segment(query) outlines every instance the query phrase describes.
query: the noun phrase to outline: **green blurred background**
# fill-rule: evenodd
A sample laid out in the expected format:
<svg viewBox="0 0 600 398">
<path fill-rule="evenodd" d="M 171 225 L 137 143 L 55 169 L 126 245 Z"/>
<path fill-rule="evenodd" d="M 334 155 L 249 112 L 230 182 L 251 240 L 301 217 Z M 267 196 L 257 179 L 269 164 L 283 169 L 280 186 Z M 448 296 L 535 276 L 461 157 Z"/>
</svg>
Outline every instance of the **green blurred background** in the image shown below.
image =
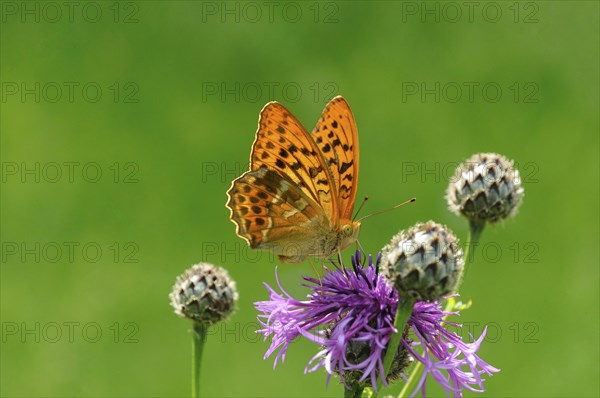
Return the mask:
<svg viewBox="0 0 600 398">
<path fill-rule="evenodd" d="M 220 397 L 341 396 L 342 388 L 335 382 L 325 389 L 325 371 L 303 375 L 304 366 L 317 350 L 312 344 L 294 343 L 282 367 L 261 358 L 269 345 L 255 336 L 256 318 L 253 302 L 268 298 L 262 282 L 274 283 L 275 260 L 267 253 L 251 252 L 235 234 L 224 205 L 231 180 L 245 170 L 260 108 L 269 100 L 281 100 L 311 130 L 327 100 L 342 93 L 353 108 L 359 131 L 361 154 L 359 197 L 370 195 L 365 213 L 381 210 L 415 195 L 417 203 L 364 222 L 360 239 L 363 247 L 375 253 L 400 229 L 430 218 L 448 225 L 465 240 L 467 223 L 447 211 L 443 195 L 455 164 L 478 151 L 496 151 L 517 161 L 527 196 L 517 217 L 484 233 L 481 252 L 465 283 L 463 297 L 474 299 L 474 306 L 459 317 L 478 336 L 486 323 L 492 326 L 480 355 L 503 371 L 486 381 L 486 396 L 598 396 L 599 351 L 598 342 L 598 215 L 599 3 L 594 1 L 486 2 L 295 2 L 168 2 L 164 1 L 53 3 L 4 1 L 1 26 L 2 134 L 1 396 L 82 396 L 127 397 L 188 396 L 190 388 L 190 325 L 173 314 L 167 297 L 176 276 L 193 263 L 206 260 L 229 268 L 240 292 L 239 309 L 229 322 L 211 331 L 204 357 L 203 395 Z M 283 285 L 300 296 L 299 277 L 312 272 L 309 264 L 278 267 Z M 444 394 L 431 384 L 431 396 Z"/>
</svg>

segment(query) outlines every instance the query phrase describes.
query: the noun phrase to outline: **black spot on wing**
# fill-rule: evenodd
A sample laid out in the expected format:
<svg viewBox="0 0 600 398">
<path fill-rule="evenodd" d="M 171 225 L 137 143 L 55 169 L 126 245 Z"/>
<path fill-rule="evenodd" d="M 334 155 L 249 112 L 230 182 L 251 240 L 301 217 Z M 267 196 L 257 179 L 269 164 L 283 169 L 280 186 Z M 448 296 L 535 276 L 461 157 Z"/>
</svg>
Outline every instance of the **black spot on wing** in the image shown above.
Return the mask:
<svg viewBox="0 0 600 398">
<path fill-rule="evenodd" d="M 339 169 L 339 171 L 341 174 L 345 173 L 348 169 L 349 168 L 353 165 L 353 161 L 349 161 L 351 162 L 343 162 Z"/>
<path fill-rule="evenodd" d="M 340 194 L 342 198 L 347 199 L 350 195 L 351 190 L 348 186 L 344 185 L 341 185 L 340 190 Z"/>
</svg>

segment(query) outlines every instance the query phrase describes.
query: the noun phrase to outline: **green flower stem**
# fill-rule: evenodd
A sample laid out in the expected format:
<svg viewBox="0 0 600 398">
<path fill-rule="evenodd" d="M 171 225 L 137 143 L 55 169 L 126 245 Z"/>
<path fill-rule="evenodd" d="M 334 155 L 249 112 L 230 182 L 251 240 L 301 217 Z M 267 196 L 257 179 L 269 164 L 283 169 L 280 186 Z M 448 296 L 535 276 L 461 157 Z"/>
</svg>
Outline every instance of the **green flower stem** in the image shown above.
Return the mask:
<svg viewBox="0 0 600 398">
<path fill-rule="evenodd" d="M 412 368 L 411 373 L 407 381 L 400 392 L 398 396 L 398 398 L 408 397 L 412 386 L 420 372 L 423 365 L 420 361 L 415 361 L 415 363 Z"/>
<path fill-rule="evenodd" d="M 194 321 L 192 333 L 192 351 L 193 349 L 192 358 L 192 397 L 196 398 L 200 397 L 200 376 L 202 355 L 206 336 L 207 328 L 204 324 Z"/>
<path fill-rule="evenodd" d="M 394 327 L 396 328 L 397 332 L 393 334 L 388 344 L 383 362 L 384 372 L 386 379 L 391 369 L 393 361 L 398 349 L 405 326 L 413 310 L 414 305 L 416 301 L 414 298 L 405 296 L 399 296 L 398 306 L 394 322 Z M 382 385 L 382 381 L 379 377 L 377 384 L 377 393 L 381 392 Z"/>
<path fill-rule="evenodd" d="M 357 384 L 354 384 L 352 389 L 350 390 L 349 390 L 344 387 L 344 398 L 361 398 L 364 388 Z"/>
<path fill-rule="evenodd" d="M 456 286 L 455 291 L 459 292 L 463 282 L 465 278 L 470 265 L 473 262 L 475 250 L 485 226 L 485 222 L 479 221 L 469 221 L 469 234 L 467 239 L 467 243 L 465 251 L 465 255 L 464 259 L 465 263 L 463 272 Z"/>
</svg>

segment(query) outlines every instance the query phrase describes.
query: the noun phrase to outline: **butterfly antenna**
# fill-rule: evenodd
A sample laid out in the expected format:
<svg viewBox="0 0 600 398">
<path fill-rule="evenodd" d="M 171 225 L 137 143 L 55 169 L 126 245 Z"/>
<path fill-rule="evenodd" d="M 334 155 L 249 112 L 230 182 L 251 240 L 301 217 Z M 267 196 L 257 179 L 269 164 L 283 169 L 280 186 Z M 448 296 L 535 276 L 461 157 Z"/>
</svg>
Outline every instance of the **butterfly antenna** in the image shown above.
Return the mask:
<svg viewBox="0 0 600 398">
<path fill-rule="evenodd" d="M 352 221 L 354 221 L 361 210 L 365 204 L 368 200 L 368 196 L 365 196 L 361 204 L 355 213 L 352 219 Z"/>
<path fill-rule="evenodd" d="M 390 208 L 367 215 L 359 219 L 358 221 L 361 221 L 369 217 L 387 212 L 393 210 L 402 206 L 413 202 L 416 201 L 416 198 L 411 198 L 411 199 L 396 205 Z"/>
</svg>

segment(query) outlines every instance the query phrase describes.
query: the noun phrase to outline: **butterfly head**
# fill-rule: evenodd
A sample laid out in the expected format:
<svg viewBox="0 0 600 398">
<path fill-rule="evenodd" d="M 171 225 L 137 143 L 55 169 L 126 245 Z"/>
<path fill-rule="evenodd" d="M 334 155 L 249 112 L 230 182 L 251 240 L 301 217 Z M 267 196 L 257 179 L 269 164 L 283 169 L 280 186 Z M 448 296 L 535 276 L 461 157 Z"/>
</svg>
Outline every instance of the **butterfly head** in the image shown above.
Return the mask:
<svg viewBox="0 0 600 398">
<path fill-rule="evenodd" d="M 356 241 L 358 237 L 360 229 L 360 221 L 350 221 L 341 225 L 340 232 L 341 238 L 340 245 L 340 249 L 344 249 Z"/>
</svg>

